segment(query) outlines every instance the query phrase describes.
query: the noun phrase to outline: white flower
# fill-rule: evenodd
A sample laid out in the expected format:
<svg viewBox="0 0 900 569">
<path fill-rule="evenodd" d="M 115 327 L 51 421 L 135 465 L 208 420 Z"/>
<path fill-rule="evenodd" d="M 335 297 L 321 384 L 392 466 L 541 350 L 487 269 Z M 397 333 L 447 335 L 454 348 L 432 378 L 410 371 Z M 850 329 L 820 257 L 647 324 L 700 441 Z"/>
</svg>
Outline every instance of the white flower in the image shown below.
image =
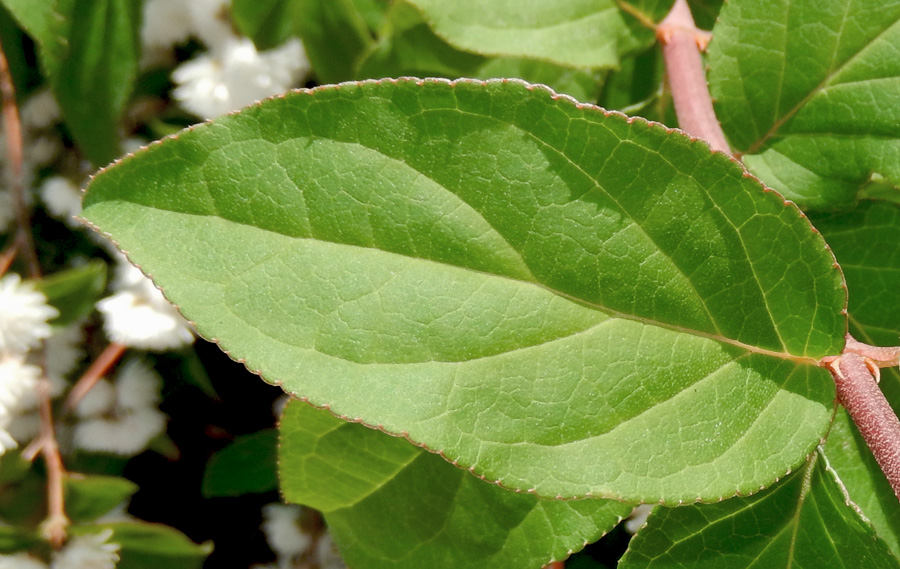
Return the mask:
<svg viewBox="0 0 900 569">
<path fill-rule="evenodd" d="M 327 533 L 318 540 L 315 552 L 319 569 L 346 569 L 346 565 L 337 550 L 332 540 L 330 535 Z"/>
<path fill-rule="evenodd" d="M 141 361 L 134 360 L 125 364 L 118 373 L 115 386 L 106 380 L 100 380 L 76 406 L 76 414 L 82 419 L 75 425 L 73 438 L 75 446 L 86 450 L 132 456 L 144 450 L 152 439 L 165 431 L 167 417 L 157 407 L 160 397 L 159 392 L 161 379 L 152 369 Z"/>
<path fill-rule="evenodd" d="M 159 394 L 160 386 L 160 378 L 143 360 L 133 359 L 126 363 L 119 372 L 116 384 L 116 402 L 120 409 L 129 410 L 139 409 L 158 405 L 161 399 Z"/>
<path fill-rule="evenodd" d="M 104 329 L 111 340 L 135 348 L 151 350 L 175 349 L 191 343 L 194 337 L 189 325 L 154 286 L 137 268 L 125 263 L 120 263 L 116 270 L 116 278 L 114 282 L 115 294 L 97 302 L 97 307 L 104 317 Z"/>
<path fill-rule="evenodd" d="M 188 4 L 191 17 L 191 34 L 199 39 L 210 48 L 217 49 L 234 37 L 234 32 L 230 17 L 231 0 L 191 0 Z"/>
<path fill-rule="evenodd" d="M 118 553 L 120 546 L 116 543 L 107 543 L 113 533 L 111 529 L 107 529 L 99 533 L 73 537 L 60 552 L 54 553 L 50 569 L 114 569 L 119 559 Z"/>
<path fill-rule="evenodd" d="M 168 48 L 176 44 L 186 41 L 191 33 L 192 27 L 191 11 L 189 7 L 190 3 L 184 0 L 146 0 L 143 7 L 143 14 L 141 34 L 142 41 L 145 48 L 153 48 L 157 47 Z"/>
<path fill-rule="evenodd" d="M 54 396 L 59 395 L 65 384 L 62 379 L 72 372 L 85 355 L 83 327 L 83 323 L 75 323 L 63 328 L 54 328 L 52 335 L 45 341 L 46 369 L 48 375 L 54 383 Z"/>
<path fill-rule="evenodd" d="M 298 83 L 309 72 L 309 64 L 300 41 L 293 38 L 277 49 L 259 53 L 249 38 L 233 38 L 218 48 L 184 63 L 173 71 L 172 77 L 177 86 L 171 94 L 188 110 L 201 117 L 208 119 L 233 111 L 270 96 L 282 93 Z"/>
<path fill-rule="evenodd" d="M 642 504 L 635 507 L 625 523 L 625 529 L 628 533 L 633 534 L 637 533 L 640 528 L 645 524 L 649 515 L 653 511 L 653 506 L 648 504 Z"/>
<path fill-rule="evenodd" d="M 0 569 L 47 569 L 48 567 L 46 563 L 26 553 L 15 553 L 17 554 L 5 555 L 0 554 Z"/>
<path fill-rule="evenodd" d="M 214 46 L 233 34 L 229 16 L 230 0 L 147 0 L 144 5 L 141 35 L 144 47 L 151 49 L 163 48 L 168 49 L 177 44 L 185 42 L 192 36 L 198 38 L 208 46 Z"/>
<path fill-rule="evenodd" d="M 292 558 L 306 551 L 311 542 L 311 537 L 301 532 L 298 521 L 301 510 L 299 506 L 276 503 L 272 503 L 263 507 L 262 511 L 263 515 L 262 529 L 266 537 L 267 542 L 272 550 L 280 558 Z"/>
<path fill-rule="evenodd" d="M 47 321 L 57 316 L 59 312 L 47 304 L 46 297 L 35 289 L 31 282 L 22 282 L 19 275 L 12 273 L 0 279 L 0 351 L 19 353 L 24 353 L 40 344 L 41 340 L 50 336 L 51 329 Z"/>
<path fill-rule="evenodd" d="M 40 368 L 24 363 L 24 356 L 8 354 L 0 357 L 0 455 L 17 446 L 16 441 L 9 430 L 16 413 L 26 395 L 34 391 L 41 374 Z"/>
<path fill-rule="evenodd" d="M 82 420 L 74 428 L 74 442 L 77 447 L 94 452 L 101 452 L 129 456 L 136 455 L 145 449 L 150 441 L 165 430 L 166 416 L 157 409 L 147 408 L 129 411 L 115 418 L 97 418 Z"/>
<path fill-rule="evenodd" d="M 40 188 L 40 195 L 46 206 L 49 213 L 55 217 L 62 219 L 71 227 L 77 227 L 81 225 L 73 217 L 81 213 L 81 207 L 82 191 L 69 179 L 62 176 L 51 176 L 44 181 Z"/>
<path fill-rule="evenodd" d="M 24 128 L 35 129 L 46 129 L 61 121 L 61 111 L 50 89 L 42 89 L 29 97 L 22 107 L 21 114 L 21 121 Z"/>
<path fill-rule="evenodd" d="M 116 389 L 107 379 L 99 379 L 91 388 L 78 402 L 74 410 L 76 415 L 83 418 L 89 418 L 110 413 L 114 407 L 116 400 Z"/>
</svg>

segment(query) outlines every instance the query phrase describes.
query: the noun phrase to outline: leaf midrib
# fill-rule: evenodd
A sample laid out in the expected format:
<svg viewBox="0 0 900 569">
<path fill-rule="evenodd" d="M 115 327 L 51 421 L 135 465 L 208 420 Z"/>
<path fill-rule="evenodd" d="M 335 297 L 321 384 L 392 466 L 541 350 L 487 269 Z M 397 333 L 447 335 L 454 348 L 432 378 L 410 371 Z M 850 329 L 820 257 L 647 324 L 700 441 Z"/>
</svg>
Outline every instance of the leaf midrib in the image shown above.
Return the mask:
<svg viewBox="0 0 900 569">
<path fill-rule="evenodd" d="M 362 249 L 388 255 L 396 255 L 426 263 L 433 263 L 455 269 L 511 281 L 520 284 L 539 287 L 570 302 L 598 311 L 610 317 L 639 323 L 731 345 L 752 353 L 769 356 L 805 365 L 819 365 L 819 359 L 809 356 L 801 356 L 754 346 L 725 336 L 695 330 L 645 317 L 621 312 L 605 306 L 576 297 L 537 281 L 527 281 L 509 276 L 451 264 L 435 260 L 377 248 L 308 237 L 292 236 L 246 223 L 223 218 L 213 214 L 204 214 L 176 211 L 129 202 L 125 203 L 186 216 L 210 218 L 224 222 L 236 224 L 299 241 L 308 241 Z M 402 365 L 395 363 L 375 364 L 358 362 L 330 354 L 326 354 L 312 348 L 301 348 L 358 365 Z M 555 341 L 583 333 L 607 321 L 604 321 L 583 330 L 549 340 Z M 168 287 L 156 284 L 167 298 L 181 313 L 180 305 L 169 298 Z M 495 357 L 500 354 L 491 354 L 466 360 L 440 362 L 449 364 L 466 362 L 491 357 Z M 543 344 L 534 344 L 515 349 L 524 349 Z M 266 336 L 283 343 L 283 341 L 265 334 Z M 500 353 L 510 353 L 514 350 Z M 258 329 L 262 334 L 264 330 Z"/>
</svg>

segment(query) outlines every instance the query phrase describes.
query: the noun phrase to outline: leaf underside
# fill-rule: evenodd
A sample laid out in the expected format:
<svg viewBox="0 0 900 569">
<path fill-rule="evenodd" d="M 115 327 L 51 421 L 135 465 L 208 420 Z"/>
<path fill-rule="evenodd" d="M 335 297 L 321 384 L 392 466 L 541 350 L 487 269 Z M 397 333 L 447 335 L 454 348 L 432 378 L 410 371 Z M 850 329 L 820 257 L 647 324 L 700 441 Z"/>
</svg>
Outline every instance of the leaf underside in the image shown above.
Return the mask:
<svg viewBox="0 0 900 569">
<path fill-rule="evenodd" d="M 834 394 L 831 378 L 814 360 L 843 349 L 845 292 L 832 256 L 798 209 L 745 175 L 739 165 L 701 143 L 658 125 L 609 113 L 518 81 L 460 82 L 400 80 L 349 84 L 291 93 L 180 134 L 129 157 L 97 176 L 86 194 L 84 216 L 144 269 L 203 334 L 274 384 L 336 414 L 405 436 L 492 481 L 547 497 L 587 496 L 676 503 L 756 491 L 804 461 L 828 427 Z"/>
</svg>

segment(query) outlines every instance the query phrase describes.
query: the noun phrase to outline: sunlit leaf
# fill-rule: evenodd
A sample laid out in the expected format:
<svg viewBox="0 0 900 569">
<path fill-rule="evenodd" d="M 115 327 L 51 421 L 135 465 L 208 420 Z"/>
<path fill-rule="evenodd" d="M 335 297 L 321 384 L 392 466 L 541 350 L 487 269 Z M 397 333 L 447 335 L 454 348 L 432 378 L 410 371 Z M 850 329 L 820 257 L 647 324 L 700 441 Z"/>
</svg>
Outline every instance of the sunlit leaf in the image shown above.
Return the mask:
<svg viewBox="0 0 900 569">
<path fill-rule="evenodd" d="M 794 206 L 748 177 L 737 163 L 680 133 L 587 106 L 516 81 L 458 82 L 404 80 L 347 85 L 293 93 L 188 131 L 125 159 L 96 177 L 86 196 L 84 215 L 146 270 L 204 335 L 286 390 L 344 416 L 405 435 L 494 482 L 546 496 L 587 496 L 667 502 L 725 497 L 769 484 L 805 459 L 828 428 L 834 396 L 833 381 L 816 359 L 842 351 L 845 295 L 840 273 L 820 236 Z"/>
</svg>

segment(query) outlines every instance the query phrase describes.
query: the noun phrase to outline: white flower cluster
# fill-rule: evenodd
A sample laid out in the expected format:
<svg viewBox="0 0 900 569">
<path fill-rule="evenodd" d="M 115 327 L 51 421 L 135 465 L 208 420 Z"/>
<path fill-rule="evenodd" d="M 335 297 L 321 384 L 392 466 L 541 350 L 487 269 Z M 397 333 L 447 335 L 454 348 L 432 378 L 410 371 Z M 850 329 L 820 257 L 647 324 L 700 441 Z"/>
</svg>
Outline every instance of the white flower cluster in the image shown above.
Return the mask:
<svg viewBox="0 0 900 569">
<path fill-rule="evenodd" d="M 0 554 L 0 569 L 114 569 L 118 563 L 120 546 L 116 543 L 108 541 L 114 535 L 110 528 L 98 533 L 73 537 L 59 552 L 54 552 L 49 565 L 43 561 L 26 553 L 7 555 Z"/>
<path fill-rule="evenodd" d="M 8 274 L 0 279 L 0 454 L 16 446 L 16 442 L 8 430 L 18 411 L 26 405 L 28 397 L 32 397 L 42 370 L 26 361 L 30 351 L 51 335 L 51 328 L 47 321 L 58 315 L 57 310 L 48 305 L 45 297 L 29 282 L 23 282 L 18 274 Z"/>
<path fill-rule="evenodd" d="M 113 284 L 114 294 L 99 301 L 97 307 L 104 319 L 104 329 L 111 340 L 134 348 L 150 350 L 163 350 L 176 349 L 192 343 L 194 338 L 191 327 L 147 277 L 122 257 L 116 268 L 115 278 Z"/>
<path fill-rule="evenodd" d="M 228 0 L 149 0 L 145 5 L 143 35 L 145 48 L 166 49 L 193 36 L 204 43 L 208 51 L 182 64 L 174 70 L 172 77 L 177 86 L 171 94 L 185 109 L 202 118 L 209 119 L 241 108 L 264 98 L 281 93 L 297 85 L 309 72 L 310 66 L 301 42 L 294 38 L 275 49 L 259 52 L 251 40 L 237 35 L 231 26 Z"/>
<path fill-rule="evenodd" d="M 158 408 L 160 397 L 160 378 L 150 367 L 138 360 L 131 360 L 118 372 L 115 385 L 103 378 L 88 392 L 75 408 L 79 421 L 74 428 L 74 445 L 87 451 L 104 452 L 126 456 L 132 456 L 144 450 L 152 439 L 165 431 L 167 417 Z"/>
</svg>

